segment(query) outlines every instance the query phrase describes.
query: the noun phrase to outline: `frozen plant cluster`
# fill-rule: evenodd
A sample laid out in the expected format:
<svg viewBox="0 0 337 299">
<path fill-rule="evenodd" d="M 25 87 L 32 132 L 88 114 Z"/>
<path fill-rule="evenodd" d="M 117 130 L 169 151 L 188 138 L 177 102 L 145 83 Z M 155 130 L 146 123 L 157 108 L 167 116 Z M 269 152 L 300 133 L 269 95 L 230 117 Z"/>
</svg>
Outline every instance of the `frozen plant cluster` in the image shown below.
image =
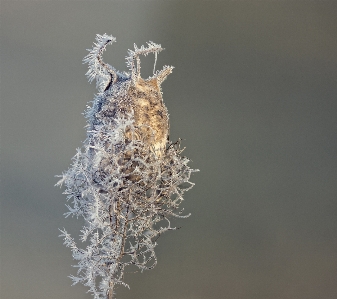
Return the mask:
<svg viewBox="0 0 337 299">
<path fill-rule="evenodd" d="M 156 54 L 163 50 L 161 46 L 150 42 L 147 47 L 135 48 L 126 58 L 130 73 L 121 73 L 102 61 L 102 54 L 106 46 L 115 41 L 114 37 L 105 34 L 96 36 L 96 42 L 83 61 L 90 66 L 87 75 L 90 82 L 96 78 L 98 93 L 85 113 L 87 120 L 87 136 L 82 149 L 78 149 L 71 166 L 62 176 L 57 185 L 65 185 L 69 210 L 64 216 L 84 217 L 85 223 L 79 236 L 85 248 L 80 248 L 65 229 L 61 230 L 65 245 L 71 248 L 73 257 L 77 262 L 77 276 L 71 276 L 73 284 L 81 283 L 87 286 L 95 299 L 115 298 L 115 285 L 129 286 L 123 281 L 126 267 L 134 265 L 142 271 L 153 268 L 157 262 L 155 251 L 157 238 L 166 231 L 177 229 L 170 224 L 171 217 L 185 218 L 190 215 L 183 215 L 179 206 L 183 199 L 183 194 L 193 186 L 189 179 L 193 171 L 188 165 L 189 160 L 181 155 L 180 141 L 173 143 L 168 140 L 168 115 L 162 100 L 160 85 L 167 75 L 172 71 L 172 67 L 166 66 L 146 80 L 141 78 L 139 55 Z"/>
</svg>

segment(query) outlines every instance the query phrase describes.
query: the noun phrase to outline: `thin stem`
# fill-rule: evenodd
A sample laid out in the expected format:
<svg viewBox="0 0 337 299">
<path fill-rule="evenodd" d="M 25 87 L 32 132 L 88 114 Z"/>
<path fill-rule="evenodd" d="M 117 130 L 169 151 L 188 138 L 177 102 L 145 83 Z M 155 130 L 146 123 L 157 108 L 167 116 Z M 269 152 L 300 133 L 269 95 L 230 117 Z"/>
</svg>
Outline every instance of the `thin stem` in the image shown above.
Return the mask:
<svg viewBox="0 0 337 299">
<path fill-rule="evenodd" d="M 113 292 L 114 284 L 112 280 L 111 279 L 109 286 L 109 288 L 108 299 L 113 299 Z"/>
</svg>

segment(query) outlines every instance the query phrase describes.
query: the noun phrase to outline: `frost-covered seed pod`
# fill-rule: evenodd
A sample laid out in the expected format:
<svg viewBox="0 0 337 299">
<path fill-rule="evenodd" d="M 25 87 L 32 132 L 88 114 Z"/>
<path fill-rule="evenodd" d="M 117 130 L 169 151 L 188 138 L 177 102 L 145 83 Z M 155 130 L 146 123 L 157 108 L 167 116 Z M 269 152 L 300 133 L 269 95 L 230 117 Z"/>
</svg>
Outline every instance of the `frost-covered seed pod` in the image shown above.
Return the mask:
<svg viewBox="0 0 337 299">
<path fill-rule="evenodd" d="M 87 136 L 82 149 L 78 149 L 71 166 L 63 175 L 58 185 L 65 183 L 67 198 L 72 203 L 66 207 L 70 210 L 64 215 L 81 216 L 86 220 L 80 235 L 83 242 L 89 241 L 89 245 L 84 249 L 78 248 L 74 240 L 65 230 L 61 230 L 66 245 L 72 249 L 73 258 L 78 261 L 78 276 L 71 276 L 74 283 L 80 282 L 89 287 L 89 292 L 93 293 L 94 299 L 112 299 L 115 293 L 115 285 L 120 284 L 127 286 L 124 282 L 124 270 L 126 266 L 135 265 L 142 271 L 153 268 L 157 262 L 154 249 L 158 238 L 164 231 L 177 229 L 170 224 L 170 217 L 186 218 L 190 215 L 183 215 L 179 205 L 183 199 L 182 195 L 194 185 L 189 181 L 192 170 L 186 164 L 190 161 L 181 155 L 180 142 L 173 143 L 168 140 L 169 132 L 169 120 L 167 110 L 162 100 L 161 84 L 172 71 L 173 67 L 167 65 L 160 71 L 155 72 L 151 78 L 143 79 L 140 74 L 140 55 L 157 54 L 164 49 L 152 42 L 139 48 L 135 45 L 134 50 L 129 50 L 126 58 L 130 73 L 122 72 L 103 62 L 102 54 L 107 45 L 115 41 L 114 37 L 105 34 L 96 36 L 96 42 L 83 61 L 89 65 L 88 78 L 91 83 L 95 78 L 98 92 L 85 114 L 87 118 Z"/>
</svg>

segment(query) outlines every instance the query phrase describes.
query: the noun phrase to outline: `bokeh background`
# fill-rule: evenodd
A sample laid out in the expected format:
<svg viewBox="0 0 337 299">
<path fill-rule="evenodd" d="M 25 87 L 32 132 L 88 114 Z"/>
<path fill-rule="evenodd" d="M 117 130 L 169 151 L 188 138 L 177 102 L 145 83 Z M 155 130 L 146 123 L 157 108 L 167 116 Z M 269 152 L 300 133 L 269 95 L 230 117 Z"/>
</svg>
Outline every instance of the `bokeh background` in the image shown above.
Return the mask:
<svg viewBox="0 0 337 299">
<path fill-rule="evenodd" d="M 152 271 L 126 275 L 131 290 L 118 288 L 118 298 L 205 299 L 337 299 L 337 6 L 336 1 L 143 1 L 83 1 L 2 1 L 1 6 L 1 298 L 50 299 L 68 298 L 77 299 L 91 298 L 83 286 L 72 286 L 68 275 L 75 274 L 70 250 L 62 245 L 58 229 L 64 227 L 76 235 L 83 220 L 64 219 L 65 197 L 59 188 L 53 187 L 57 180 L 54 176 L 67 169 L 75 152 L 85 138 L 85 119 L 81 114 L 96 91 L 94 84 L 88 84 L 84 74 L 88 68 L 80 62 L 94 41 L 95 34 L 107 33 L 117 37 L 117 41 L 104 53 L 104 60 L 120 70 L 126 70 L 125 57 L 127 50 L 151 40 L 167 48 L 158 57 L 157 70 L 166 64 L 175 66 L 174 72 L 163 84 L 164 99 L 170 114 L 172 141 L 182 137 L 186 155 L 192 160 L 191 167 L 201 169 L 192 179 L 197 185 L 185 195 L 184 209 L 193 214 L 189 219 L 174 222 L 183 229 L 167 233 L 158 240 L 158 266 Z M 142 57 L 142 73 L 145 77 L 151 74 L 154 56 Z"/>
</svg>

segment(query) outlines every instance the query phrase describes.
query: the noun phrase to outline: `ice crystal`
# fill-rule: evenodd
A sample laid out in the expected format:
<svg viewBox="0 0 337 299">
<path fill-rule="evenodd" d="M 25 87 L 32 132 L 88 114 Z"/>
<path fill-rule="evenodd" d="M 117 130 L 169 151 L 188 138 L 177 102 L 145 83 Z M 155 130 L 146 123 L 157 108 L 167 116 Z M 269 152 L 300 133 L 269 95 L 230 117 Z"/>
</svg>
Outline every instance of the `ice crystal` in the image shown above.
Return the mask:
<svg viewBox="0 0 337 299">
<path fill-rule="evenodd" d="M 148 79 L 142 79 L 140 75 L 140 55 L 157 54 L 164 49 L 150 41 L 147 47 L 134 45 L 134 50 L 129 50 L 126 60 L 131 73 L 122 73 L 102 61 L 102 54 L 108 44 L 115 42 L 115 38 L 105 34 L 96 36 L 96 42 L 83 61 L 89 65 L 87 76 L 90 83 L 95 78 L 98 93 L 85 113 L 87 120 L 87 136 L 82 149 L 78 149 L 71 166 L 62 176 L 57 185 L 65 185 L 68 203 L 66 216 L 82 216 L 85 220 L 80 237 L 82 242 L 86 242 L 86 248 L 79 248 L 74 240 L 65 229 L 60 230 L 66 246 L 71 248 L 73 257 L 77 262 L 77 276 L 71 276 L 73 284 L 81 283 L 87 286 L 95 299 L 114 298 L 116 285 L 128 286 L 124 281 L 125 268 L 133 264 L 142 271 L 153 268 L 157 262 L 155 251 L 156 241 L 160 235 L 166 231 L 176 229 L 170 222 L 171 217 L 184 218 L 188 217 L 179 206 L 183 199 L 183 194 L 193 186 L 189 179 L 193 171 L 188 165 L 189 159 L 181 155 L 180 141 L 173 143 L 168 140 L 169 127 L 167 110 L 163 102 L 160 85 L 172 71 L 173 67 L 166 66 Z"/>
</svg>

